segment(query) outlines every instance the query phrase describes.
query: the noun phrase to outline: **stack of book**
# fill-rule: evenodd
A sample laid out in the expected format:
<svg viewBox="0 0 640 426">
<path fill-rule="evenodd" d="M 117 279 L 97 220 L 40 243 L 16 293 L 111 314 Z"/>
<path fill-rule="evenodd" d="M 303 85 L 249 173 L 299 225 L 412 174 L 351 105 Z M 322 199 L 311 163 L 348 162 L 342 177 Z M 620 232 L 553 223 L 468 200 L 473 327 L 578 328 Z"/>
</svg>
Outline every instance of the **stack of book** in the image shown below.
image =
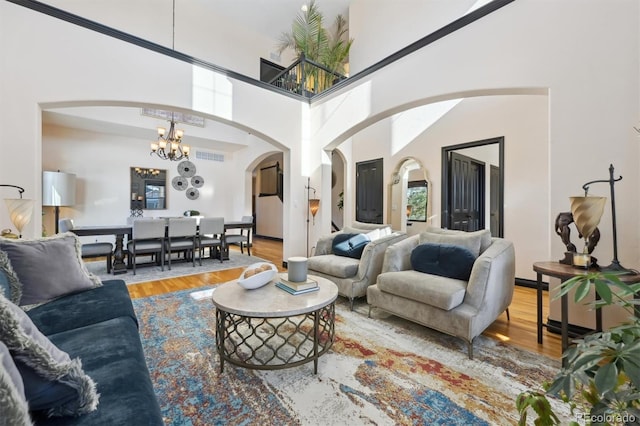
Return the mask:
<svg viewBox="0 0 640 426">
<path fill-rule="evenodd" d="M 313 280 L 308 277 L 306 281 L 296 282 L 290 281 L 287 274 L 280 274 L 275 286 L 293 295 L 303 294 L 315 291 L 319 289 L 317 281 Z"/>
</svg>

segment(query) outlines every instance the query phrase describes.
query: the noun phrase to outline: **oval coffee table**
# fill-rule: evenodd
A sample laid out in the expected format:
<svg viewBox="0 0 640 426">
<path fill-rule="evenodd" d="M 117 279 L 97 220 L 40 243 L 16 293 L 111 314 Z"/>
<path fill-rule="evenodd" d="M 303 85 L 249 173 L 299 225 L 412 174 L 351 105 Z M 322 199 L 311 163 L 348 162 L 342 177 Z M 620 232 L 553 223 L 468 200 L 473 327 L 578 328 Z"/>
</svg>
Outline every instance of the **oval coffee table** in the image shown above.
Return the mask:
<svg viewBox="0 0 640 426">
<path fill-rule="evenodd" d="M 337 286 L 333 282 L 321 277 L 308 275 L 318 282 L 319 290 L 297 295 L 292 295 L 274 286 L 277 279 L 258 289 L 246 290 L 233 281 L 221 285 L 215 288 L 212 297 L 212 301 L 216 308 L 216 345 L 220 360 L 220 370 L 222 373 L 226 361 L 238 366 L 254 369 L 272 370 L 298 366 L 311 361 L 314 361 L 314 374 L 317 374 L 318 358 L 330 349 L 334 340 L 335 302 L 338 292 Z"/>
</svg>

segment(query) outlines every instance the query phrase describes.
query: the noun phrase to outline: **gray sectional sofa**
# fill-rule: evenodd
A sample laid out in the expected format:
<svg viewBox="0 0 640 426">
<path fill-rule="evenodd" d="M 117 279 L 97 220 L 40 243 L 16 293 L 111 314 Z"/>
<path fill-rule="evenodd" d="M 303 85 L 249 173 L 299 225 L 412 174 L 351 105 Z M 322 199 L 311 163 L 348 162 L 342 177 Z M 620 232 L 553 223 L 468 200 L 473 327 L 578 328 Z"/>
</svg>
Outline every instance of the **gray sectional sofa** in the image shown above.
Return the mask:
<svg viewBox="0 0 640 426">
<path fill-rule="evenodd" d="M 505 239 L 492 238 L 488 230 L 468 233 L 430 227 L 426 232 L 412 236 L 389 247 L 386 251 L 382 270 L 374 285 L 367 287 L 367 298 L 370 308 L 380 308 L 395 315 L 462 339 L 467 342 L 469 358 L 473 358 L 473 339 L 479 335 L 504 312 L 508 311 L 513 295 L 515 280 L 515 254 L 513 244 Z M 440 273 L 448 268 L 457 268 L 464 260 L 454 261 L 452 265 L 446 265 L 449 259 L 437 258 L 438 252 L 461 247 L 474 256 L 469 265 L 469 279 L 454 278 L 415 270 L 413 264 L 418 260 L 412 258 L 415 249 L 422 244 L 428 244 L 434 254 L 428 261 Z"/>
</svg>

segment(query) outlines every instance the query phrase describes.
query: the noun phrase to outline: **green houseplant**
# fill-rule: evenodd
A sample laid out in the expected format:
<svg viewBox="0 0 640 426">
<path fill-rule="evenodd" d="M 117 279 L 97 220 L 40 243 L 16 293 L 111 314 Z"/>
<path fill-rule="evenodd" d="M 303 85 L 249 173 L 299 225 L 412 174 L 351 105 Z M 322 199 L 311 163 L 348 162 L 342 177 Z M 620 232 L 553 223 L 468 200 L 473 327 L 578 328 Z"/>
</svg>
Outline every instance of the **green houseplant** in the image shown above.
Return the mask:
<svg viewBox="0 0 640 426">
<path fill-rule="evenodd" d="M 602 332 L 592 333 L 577 341 L 563 353 L 564 366 L 551 383 L 545 383 L 545 392 L 535 391 L 524 392 L 518 396 L 516 404 L 521 416 L 519 424 L 526 424 L 528 414 L 532 409 L 538 417 L 533 422 L 537 425 L 555 425 L 560 423 L 549 402 L 547 397 L 551 395 L 559 397 L 570 406 L 572 413 L 589 424 L 604 424 L 619 425 L 640 423 L 640 320 L 638 316 L 640 301 L 635 298 L 640 292 L 640 283 L 626 284 L 620 280 L 619 274 L 595 272 L 573 278 L 564 282 L 555 296 L 556 299 L 575 289 L 575 303 L 583 301 L 593 287 L 600 298 L 594 304 L 595 309 L 600 309 L 604 306 L 615 305 L 621 306 L 630 314 L 629 321 Z"/>
<path fill-rule="evenodd" d="M 305 10 L 298 14 L 292 25 L 291 31 L 282 34 L 278 44 L 278 49 L 280 53 L 289 48 L 293 49 L 297 55 L 297 59 L 305 58 L 327 68 L 332 73 L 345 74 L 345 66 L 348 60 L 349 52 L 354 39 L 348 39 L 348 29 L 347 20 L 341 15 L 337 15 L 333 25 L 330 29 L 324 28 L 324 16 L 315 3 L 315 1 L 311 1 Z M 323 73 L 316 67 L 307 66 L 306 71 L 307 79 L 318 85 L 318 79 L 333 79 L 335 75 Z"/>
</svg>

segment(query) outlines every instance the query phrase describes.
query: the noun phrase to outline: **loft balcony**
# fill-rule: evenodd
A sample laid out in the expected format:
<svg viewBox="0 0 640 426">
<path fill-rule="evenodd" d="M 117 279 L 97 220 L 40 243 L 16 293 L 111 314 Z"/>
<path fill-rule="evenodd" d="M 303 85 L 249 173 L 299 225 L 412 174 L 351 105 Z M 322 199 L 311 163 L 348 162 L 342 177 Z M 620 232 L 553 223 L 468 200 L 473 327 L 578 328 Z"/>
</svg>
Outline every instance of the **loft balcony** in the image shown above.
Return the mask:
<svg viewBox="0 0 640 426">
<path fill-rule="evenodd" d="M 272 78 L 268 83 L 284 91 L 302 96 L 306 98 L 310 98 L 323 92 L 348 77 L 331 70 L 315 62 L 305 58 L 303 54 L 301 58 Z"/>
</svg>

